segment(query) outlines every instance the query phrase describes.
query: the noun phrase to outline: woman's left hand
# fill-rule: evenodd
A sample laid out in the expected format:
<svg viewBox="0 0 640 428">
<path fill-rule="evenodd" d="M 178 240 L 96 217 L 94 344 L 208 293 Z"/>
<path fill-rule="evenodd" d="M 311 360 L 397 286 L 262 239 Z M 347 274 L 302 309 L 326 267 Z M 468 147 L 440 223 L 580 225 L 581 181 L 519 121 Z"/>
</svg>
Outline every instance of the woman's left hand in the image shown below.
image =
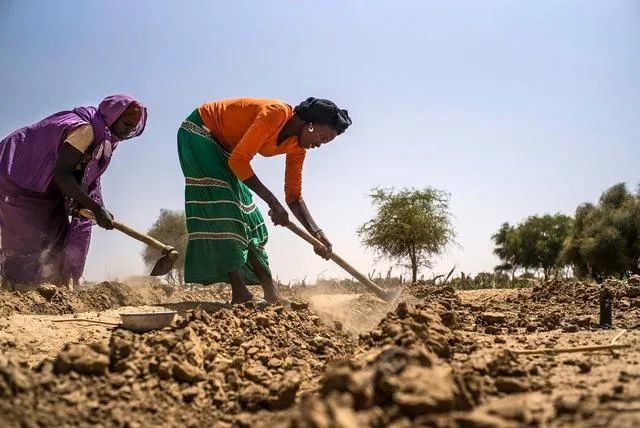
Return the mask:
<svg viewBox="0 0 640 428">
<path fill-rule="evenodd" d="M 322 230 L 320 230 L 312 235 L 324 245 L 322 246 L 318 246 L 314 247 L 314 251 L 323 258 L 328 260 L 332 251 L 332 245 Z"/>
</svg>

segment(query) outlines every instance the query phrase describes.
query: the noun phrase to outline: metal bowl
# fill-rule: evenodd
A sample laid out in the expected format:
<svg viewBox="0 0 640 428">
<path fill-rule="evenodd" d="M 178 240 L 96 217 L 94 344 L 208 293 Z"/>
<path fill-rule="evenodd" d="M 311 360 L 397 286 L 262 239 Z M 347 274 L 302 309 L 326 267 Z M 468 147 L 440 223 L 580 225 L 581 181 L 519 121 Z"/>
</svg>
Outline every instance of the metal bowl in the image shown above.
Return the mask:
<svg viewBox="0 0 640 428">
<path fill-rule="evenodd" d="M 165 311 L 161 312 L 129 313 L 124 313 L 120 314 L 123 327 L 128 330 L 141 333 L 161 329 L 170 325 L 175 317 L 176 313 L 175 311 Z"/>
</svg>

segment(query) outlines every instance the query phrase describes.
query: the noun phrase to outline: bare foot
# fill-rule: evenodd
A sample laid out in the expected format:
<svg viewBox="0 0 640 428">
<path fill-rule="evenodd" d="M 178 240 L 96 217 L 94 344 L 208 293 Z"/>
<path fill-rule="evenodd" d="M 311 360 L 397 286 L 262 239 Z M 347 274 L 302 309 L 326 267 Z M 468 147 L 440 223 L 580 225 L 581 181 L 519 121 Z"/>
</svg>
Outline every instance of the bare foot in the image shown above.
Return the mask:
<svg viewBox="0 0 640 428">
<path fill-rule="evenodd" d="M 277 290 L 275 286 L 271 285 L 271 286 L 263 286 L 264 298 L 268 303 L 273 304 L 279 304 L 285 306 L 290 306 L 291 302 L 287 299 L 282 296 Z"/>
<path fill-rule="evenodd" d="M 249 289 L 245 289 L 245 291 L 242 291 L 238 292 L 232 291 L 232 295 L 231 304 L 240 304 L 252 301 L 253 299 L 253 295 L 247 290 Z"/>
</svg>

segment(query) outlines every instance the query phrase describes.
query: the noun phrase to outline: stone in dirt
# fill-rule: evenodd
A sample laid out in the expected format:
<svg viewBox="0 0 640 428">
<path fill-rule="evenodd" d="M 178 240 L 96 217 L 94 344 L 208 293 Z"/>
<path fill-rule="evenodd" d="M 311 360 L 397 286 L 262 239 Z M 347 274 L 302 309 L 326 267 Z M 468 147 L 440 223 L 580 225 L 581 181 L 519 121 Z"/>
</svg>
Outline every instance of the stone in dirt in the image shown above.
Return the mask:
<svg viewBox="0 0 640 428">
<path fill-rule="evenodd" d="M 200 381 L 204 379 L 204 376 L 200 369 L 192 365 L 186 361 L 182 361 L 184 362 L 174 364 L 172 372 L 175 379 L 181 382 L 191 383 L 195 383 Z"/>
<path fill-rule="evenodd" d="M 80 374 L 89 375 L 101 375 L 105 374 L 109 365 L 109 356 L 98 352 L 88 345 L 82 344 L 67 344 L 58 355 L 55 361 L 55 367 L 56 373 L 65 374 L 73 371 Z"/>
<path fill-rule="evenodd" d="M 0 357 L 0 369 L 0 397 L 6 397 L 11 395 L 29 390 L 33 387 L 33 382 L 26 367 L 11 361 L 5 361 Z"/>
<path fill-rule="evenodd" d="M 58 287 L 52 284 L 42 284 L 35 290 L 46 299 L 50 301 L 58 292 Z"/>
<path fill-rule="evenodd" d="M 397 390 L 393 395 L 393 401 L 406 416 L 413 417 L 430 412 L 442 412 L 452 408 L 458 391 L 452 377 L 451 368 L 443 366 L 430 368 L 415 366 L 410 366 L 402 373 L 392 385 Z"/>
<path fill-rule="evenodd" d="M 557 397 L 554 402 L 554 406 L 557 414 L 561 415 L 564 414 L 575 414 L 579 407 L 581 399 L 580 395 L 574 394 L 562 394 Z"/>
<path fill-rule="evenodd" d="M 498 312 L 485 312 L 477 316 L 477 321 L 483 325 L 500 325 L 506 323 L 507 317 L 504 313 Z"/>
<path fill-rule="evenodd" d="M 507 377 L 500 377 L 496 379 L 494 383 L 498 391 L 509 394 L 516 393 L 525 392 L 529 390 L 529 384 L 524 379 Z"/>
<path fill-rule="evenodd" d="M 626 292 L 626 296 L 630 298 L 635 298 L 640 297 L 640 285 L 635 285 L 631 286 L 631 285 L 627 288 Z"/>
<path fill-rule="evenodd" d="M 481 412 L 476 411 L 474 412 L 468 413 L 455 416 L 454 419 L 458 428 L 516 428 L 518 425 L 512 422 L 496 416 Z"/>
</svg>

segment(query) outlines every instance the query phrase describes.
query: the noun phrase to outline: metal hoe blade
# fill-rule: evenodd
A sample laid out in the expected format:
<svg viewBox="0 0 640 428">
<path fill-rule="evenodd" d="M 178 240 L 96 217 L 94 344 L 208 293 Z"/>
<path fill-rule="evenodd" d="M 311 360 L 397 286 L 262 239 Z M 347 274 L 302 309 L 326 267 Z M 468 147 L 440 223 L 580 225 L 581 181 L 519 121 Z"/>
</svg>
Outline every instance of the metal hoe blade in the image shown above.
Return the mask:
<svg viewBox="0 0 640 428">
<path fill-rule="evenodd" d="M 178 257 L 179 253 L 172 247 L 166 247 L 163 251 L 163 256 L 157 261 L 152 270 L 150 274 L 152 276 L 162 276 L 168 274 L 172 270 L 175 263 Z"/>
<path fill-rule="evenodd" d="M 398 288 L 390 289 L 384 289 L 379 292 L 376 293 L 377 296 L 383 300 L 387 302 L 393 303 L 394 302 L 399 298 L 402 293 L 402 289 L 403 288 L 399 287 Z"/>
</svg>

